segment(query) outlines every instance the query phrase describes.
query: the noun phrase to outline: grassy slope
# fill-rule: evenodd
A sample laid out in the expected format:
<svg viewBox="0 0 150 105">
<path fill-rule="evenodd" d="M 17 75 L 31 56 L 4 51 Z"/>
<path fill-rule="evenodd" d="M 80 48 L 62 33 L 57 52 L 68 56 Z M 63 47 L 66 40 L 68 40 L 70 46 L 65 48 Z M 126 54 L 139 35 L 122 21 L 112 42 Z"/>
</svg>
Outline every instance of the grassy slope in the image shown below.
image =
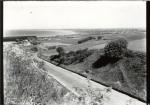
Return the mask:
<svg viewBox="0 0 150 105">
<path fill-rule="evenodd" d="M 55 80 L 53 78 L 49 77 L 44 73 L 43 73 L 31 66 L 31 61 L 30 59 L 26 60 L 21 60 L 21 57 L 16 57 L 11 54 L 8 56 L 7 62 L 5 66 L 7 66 L 9 65 L 6 70 L 4 75 L 5 85 L 4 89 L 5 93 L 4 92 L 5 98 L 4 96 L 5 101 L 5 105 L 28 105 L 32 105 L 34 104 L 39 105 L 37 104 L 43 105 L 47 105 L 51 104 L 55 105 L 56 103 L 58 104 L 61 102 L 63 102 L 63 97 L 67 92 L 68 94 L 68 90 L 61 85 Z"/>
<path fill-rule="evenodd" d="M 103 55 L 102 51 L 98 51 L 96 52 L 84 60 L 85 61 L 74 65 L 73 64 L 68 66 L 63 66 L 73 71 L 83 74 L 85 74 L 85 71 L 90 70 L 92 70 L 92 79 L 99 81 L 113 87 L 127 92 L 131 94 L 139 97 L 143 99 L 147 98 L 144 96 L 146 95 L 144 91 L 146 91 L 146 69 L 145 67 L 146 63 L 146 59 L 145 57 L 140 58 L 139 56 L 131 57 L 126 57 L 112 64 L 111 63 L 101 67 L 94 68 L 93 69 L 92 64 L 97 61 L 100 56 Z M 105 61 L 99 61 L 98 65 L 101 63 L 99 62 L 103 63 Z"/>
</svg>

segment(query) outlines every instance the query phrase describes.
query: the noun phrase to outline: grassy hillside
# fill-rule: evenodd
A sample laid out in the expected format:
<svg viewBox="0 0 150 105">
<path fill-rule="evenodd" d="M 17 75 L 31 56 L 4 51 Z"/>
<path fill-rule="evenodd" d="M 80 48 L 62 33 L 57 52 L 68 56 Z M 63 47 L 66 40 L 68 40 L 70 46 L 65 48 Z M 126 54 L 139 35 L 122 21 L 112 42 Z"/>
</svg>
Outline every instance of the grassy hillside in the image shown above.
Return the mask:
<svg viewBox="0 0 150 105">
<path fill-rule="evenodd" d="M 7 67 L 5 70 L 4 78 L 5 82 L 4 89 L 4 101 L 5 105 L 47 105 L 51 104 L 53 105 L 58 104 L 61 102 L 63 102 L 63 96 L 69 92 L 66 88 L 61 85 L 55 80 L 44 73 L 36 69 L 32 64 L 32 63 L 31 59 L 27 59 L 27 56 L 19 56 L 14 53 L 10 52 L 5 55 L 5 63 Z M 9 68 L 8 66 L 9 64 Z"/>
<path fill-rule="evenodd" d="M 114 62 L 109 62 L 109 59 L 104 58 L 103 60 L 102 55 L 98 55 L 102 52 L 99 52 L 99 54 L 94 54 L 89 57 L 85 60 L 83 64 L 79 65 L 84 67 L 84 70 L 88 70 L 87 69 L 92 71 L 92 78 L 108 85 L 120 89 L 118 90 L 122 90 L 131 94 L 139 97 L 143 99 L 147 98 L 145 97 L 146 93 L 145 94 L 146 88 L 146 56 L 145 54 L 141 52 L 137 52 L 129 51 L 129 55 L 127 55 L 124 58 Z M 90 66 L 87 66 L 88 65 Z"/>
</svg>

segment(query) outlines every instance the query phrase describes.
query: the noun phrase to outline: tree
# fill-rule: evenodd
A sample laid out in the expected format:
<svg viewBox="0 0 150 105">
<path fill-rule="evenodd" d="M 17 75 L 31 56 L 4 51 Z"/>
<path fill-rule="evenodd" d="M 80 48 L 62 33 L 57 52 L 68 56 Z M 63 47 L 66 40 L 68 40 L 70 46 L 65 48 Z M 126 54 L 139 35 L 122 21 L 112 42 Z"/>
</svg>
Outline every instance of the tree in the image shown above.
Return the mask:
<svg viewBox="0 0 150 105">
<path fill-rule="evenodd" d="M 38 37 L 29 37 L 27 38 L 29 42 L 33 45 L 37 45 L 40 44 L 40 43 L 37 38 Z"/>
<path fill-rule="evenodd" d="M 120 39 L 114 40 L 112 41 L 107 44 L 104 49 L 105 56 L 112 58 L 117 58 L 118 59 L 123 58 L 127 50 L 127 46 L 128 44 L 127 40 L 123 38 L 118 38 Z"/>
<path fill-rule="evenodd" d="M 57 51 L 59 55 L 64 55 L 65 54 L 65 50 L 61 47 L 57 47 L 59 48 L 56 48 L 56 52 Z"/>
</svg>

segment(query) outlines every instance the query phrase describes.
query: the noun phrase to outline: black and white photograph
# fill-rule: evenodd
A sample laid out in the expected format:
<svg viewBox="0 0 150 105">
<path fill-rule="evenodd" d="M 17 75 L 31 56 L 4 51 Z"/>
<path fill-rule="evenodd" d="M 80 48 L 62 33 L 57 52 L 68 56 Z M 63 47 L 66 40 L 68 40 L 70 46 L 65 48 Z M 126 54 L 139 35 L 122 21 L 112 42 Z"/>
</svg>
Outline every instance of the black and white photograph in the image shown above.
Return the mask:
<svg viewBox="0 0 150 105">
<path fill-rule="evenodd" d="M 146 1 L 58 1 L 4 1 L 3 4 L 3 83 L 4 105 L 146 105 L 147 97 L 147 91 L 146 87 L 147 83 L 146 76 L 147 76 L 146 49 L 146 44 L 147 40 L 146 35 Z"/>
</svg>

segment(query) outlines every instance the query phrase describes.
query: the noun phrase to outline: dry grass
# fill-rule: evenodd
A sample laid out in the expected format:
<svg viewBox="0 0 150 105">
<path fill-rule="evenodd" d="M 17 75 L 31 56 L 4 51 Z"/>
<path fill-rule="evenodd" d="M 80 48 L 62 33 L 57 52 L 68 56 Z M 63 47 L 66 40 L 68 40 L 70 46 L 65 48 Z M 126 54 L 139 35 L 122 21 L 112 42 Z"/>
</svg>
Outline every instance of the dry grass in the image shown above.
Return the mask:
<svg viewBox="0 0 150 105">
<path fill-rule="evenodd" d="M 45 73 L 41 72 L 33 67 L 32 64 L 32 60 L 27 57 L 27 55 L 19 56 L 15 55 L 17 54 L 13 52 L 9 52 L 7 56 L 8 59 L 6 59 L 10 61 L 4 66 L 9 66 L 6 70 L 4 76 L 5 83 L 4 92 L 5 90 L 4 99 L 5 105 L 52 105 L 58 103 L 63 102 L 63 97 L 66 93 L 70 92 L 69 91 L 52 78 L 47 76 Z"/>
</svg>

